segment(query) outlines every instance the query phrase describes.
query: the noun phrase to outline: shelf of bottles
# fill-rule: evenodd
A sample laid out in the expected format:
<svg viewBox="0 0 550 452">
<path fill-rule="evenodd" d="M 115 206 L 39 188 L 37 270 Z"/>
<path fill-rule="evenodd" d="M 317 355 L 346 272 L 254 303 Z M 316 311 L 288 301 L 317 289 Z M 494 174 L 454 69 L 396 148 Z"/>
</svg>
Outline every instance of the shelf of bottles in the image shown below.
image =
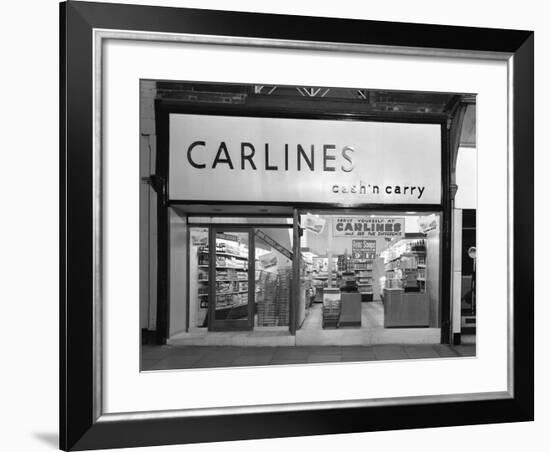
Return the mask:
<svg viewBox="0 0 550 452">
<path fill-rule="evenodd" d="M 425 292 L 426 286 L 426 246 L 424 238 L 414 240 L 403 240 L 388 250 L 386 254 L 385 269 L 386 274 L 384 287 L 389 289 L 392 288 L 401 288 L 407 291 L 416 291 Z"/>
</svg>

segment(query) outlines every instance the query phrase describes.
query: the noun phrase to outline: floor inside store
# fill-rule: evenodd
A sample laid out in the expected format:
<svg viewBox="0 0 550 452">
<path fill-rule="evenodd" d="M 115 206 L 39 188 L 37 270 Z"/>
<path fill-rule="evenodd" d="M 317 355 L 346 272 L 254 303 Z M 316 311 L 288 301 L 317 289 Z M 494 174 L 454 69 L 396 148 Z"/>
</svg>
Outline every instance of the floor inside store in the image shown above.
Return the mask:
<svg viewBox="0 0 550 452">
<path fill-rule="evenodd" d="M 440 342 L 440 328 L 384 328 L 384 308 L 382 302 L 376 301 L 374 302 L 365 302 L 361 304 L 361 327 L 349 327 L 330 329 L 322 329 L 322 304 L 316 303 L 311 306 L 301 328 L 296 332 L 296 345 L 312 346 L 317 345 L 367 345 L 390 344 L 436 344 Z"/>
<path fill-rule="evenodd" d="M 429 345 L 383 345 L 361 346 L 325 346 L 261 347 L 207 346 L 143 346 L 141 371 L 180 369 L 196 369 L 205 368 L 305 364 L 373 361 L 388 360 L 474 357 L 476 352 L 475 344 L 452 346 L 454 345 L 433 344 Z"/>
</svg>

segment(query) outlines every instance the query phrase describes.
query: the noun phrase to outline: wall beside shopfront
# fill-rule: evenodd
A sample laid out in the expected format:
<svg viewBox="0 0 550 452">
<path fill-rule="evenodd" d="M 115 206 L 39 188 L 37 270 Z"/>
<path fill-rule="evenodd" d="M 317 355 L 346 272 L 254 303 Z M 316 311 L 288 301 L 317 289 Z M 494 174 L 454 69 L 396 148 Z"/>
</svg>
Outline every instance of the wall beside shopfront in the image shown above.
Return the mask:
<svg viewBox="0 0 550 452">
<path fill-rule="evenodd" d="M 460 147 L 458 151 L 456 171 L 456 183 L 458 187 L 455 199 L 455 209 L 476 209 L 477 203 L 477 149 L 474 147 Z"/>
<path fill-rule="evenodd" d="M 188 291 L 187 287 L 188 281 L 187 260 L 188 248 L 187 231 L 188 227 L 185 215 L 180 214 L 172 208 L 169 210 L 170 232 L 170 278 L 169 283 L 170 291 L 169 296 L 170 301 L 169 322 L 169 337 L 186 330 L 188 312 Z"/>
<path fill-rule="evenodd" d="M 464 211 L 475 212 L 477 208 L 477 149 L 475 146 L 475 133 L 472 132 L 469 145 L 459 147 L 457 158 L 456 171 L 456 183 L 458 187 L 455 199 L 454 221 L 453 228 L 453 276 L 452 280 L 453 300 L 453 327 L 454 341 L 458 343 L 456 336 L 461 334 L 462 301 L 464 281 L 465 276 L 471 276 L 471 270 L 463 269 L 463 256 L 464 252 L 463 235 L 463 227 Z M 475 230 L 468 232 L 474 235 L 473 243 L 475 243 Z"/>
<path fill-rule="evenodd" d="M 154 102 L 157 94 L 156 83 L 151 81 L 141 81 L 140 90 L 140 129 L 141 133 L 140 140 L 140 273 L 140 326 L 142 330 L 156 331 L 157 307 L 157 195 L 150 183 L 149 177 L 155 173 L 156 147 L 156 136 Z"/>
</svg>

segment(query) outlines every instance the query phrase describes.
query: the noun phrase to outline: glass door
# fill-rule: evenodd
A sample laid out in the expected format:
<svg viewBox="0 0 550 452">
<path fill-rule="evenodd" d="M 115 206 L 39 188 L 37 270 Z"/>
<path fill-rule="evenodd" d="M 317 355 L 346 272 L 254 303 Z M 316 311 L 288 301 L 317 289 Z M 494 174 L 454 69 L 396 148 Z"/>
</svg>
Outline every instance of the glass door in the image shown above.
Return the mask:
<svg viewBox="0 0 550 452">
<path fill-rule="evenodd" d="M 209 330 L 214 331 L 249 330 L 253 328 L 254 310 L 254 261 L 255 251 L 251 228 L 223 227 L 212 226 L 209 254 L 209 300 L 213 300 L 209 304 Z"/>
</svg>

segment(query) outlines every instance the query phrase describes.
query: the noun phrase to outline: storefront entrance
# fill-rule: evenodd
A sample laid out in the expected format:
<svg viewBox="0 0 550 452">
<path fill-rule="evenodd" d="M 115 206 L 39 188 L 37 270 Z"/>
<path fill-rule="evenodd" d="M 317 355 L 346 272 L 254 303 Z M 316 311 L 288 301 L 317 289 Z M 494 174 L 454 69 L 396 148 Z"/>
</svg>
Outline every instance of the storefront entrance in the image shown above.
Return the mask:
<svg viewBox="0 0 550 452">
<path fill-rule="evenodd" d="M 176 340 L 184 344 L 262 345 L 269 340 L 274 344 L 314 345 L 319 343 L 357 345 L 376 343 L 439 343 L 440 331 L 441 278 L 440 250 L 441 234 L 439 213 L 425 210 L 421 212 L 334 209 L 330 210 L 296 210 L 296 216 L 269 217 L 258 213 L 254 216 L 238 215 L 239 206 L 225 206 L 226 216 L 191 213 L 184 206 L 172 226 L 175 232 L 181 222 L 188 229 L 187 244 L 180 247 L 189 250 L 187 270 L 182 271 L 176 266 L 172 274 L 173 283 L 180 281 L 188 285 L 188 294 L 182 297 L 188 305 L 188 327 Z"/>
<path fill-rule="evenodd" d="M 251 330 L 253 326 L 253 322 L 255 307 L 255 264 L 254 242 L 252 238 L 252 228 L 243 229 L 211 227 L 211 242 L 214 245 L 208 248 L 208 261 L 203 263 L 199 268 L 208 268 L 208 274 L 209 290 L 207 299 L 208 313 L 208 327 L 210 331 Z"/>
<path fill-rule="evenodd" d="M 188 224 L 188 264 L 184 276 L 179 269 L 173 272 L 173 280 L 188 281 L 188 322 L 187 331 L 201 335 L 207 332 L 244 332 L 254 330 L 279 334 L 289 334 L 290 321 L 292 274 L 294 262 L 293 247 L 293 222 L 291 218 L 213 217 L 203 217 L 187 216 L 184 221 Z M 237 221 L 241 224 L 226 224 Z M 180 222 L 184 219 L 178 216 Z"/>
<path fill-rule="evenodd" d="M 184 345 L 287 345 L 332 344 L 342 335 L 345 344 L 447 342 L 451 339 L 452 290 L 453 198 L 456 188 L 451 179 L 458 140 L 451 132 L 461 124 L 454 115 L 460 95 L 371 92 L 367 98 L 339 98 L 346 93 L 334 87 L 335 99 L 286 98 L 253 95 L 252 87 L 200 85 L 201 90 L 216 98 L 218 90 L 244 89 L 240 102 L 207 103 L 194 99 L 159 99 L 155 104 L 156 148 L 150 154 L 149 182 L 156 192 L 149 201 L 149 234 L 140 236 L 155 259 L 143 262 L 143 272 L 150 282 L 143 292 L 149 301 L 149 325 L 155 325 L 157 342 Z M 289 96 L 297 87 L 276 87 Z M 392 101 L 378 108 L 388 95 Z M 426 107 L 427 98 L 434 104 Z"/>
</svg>

